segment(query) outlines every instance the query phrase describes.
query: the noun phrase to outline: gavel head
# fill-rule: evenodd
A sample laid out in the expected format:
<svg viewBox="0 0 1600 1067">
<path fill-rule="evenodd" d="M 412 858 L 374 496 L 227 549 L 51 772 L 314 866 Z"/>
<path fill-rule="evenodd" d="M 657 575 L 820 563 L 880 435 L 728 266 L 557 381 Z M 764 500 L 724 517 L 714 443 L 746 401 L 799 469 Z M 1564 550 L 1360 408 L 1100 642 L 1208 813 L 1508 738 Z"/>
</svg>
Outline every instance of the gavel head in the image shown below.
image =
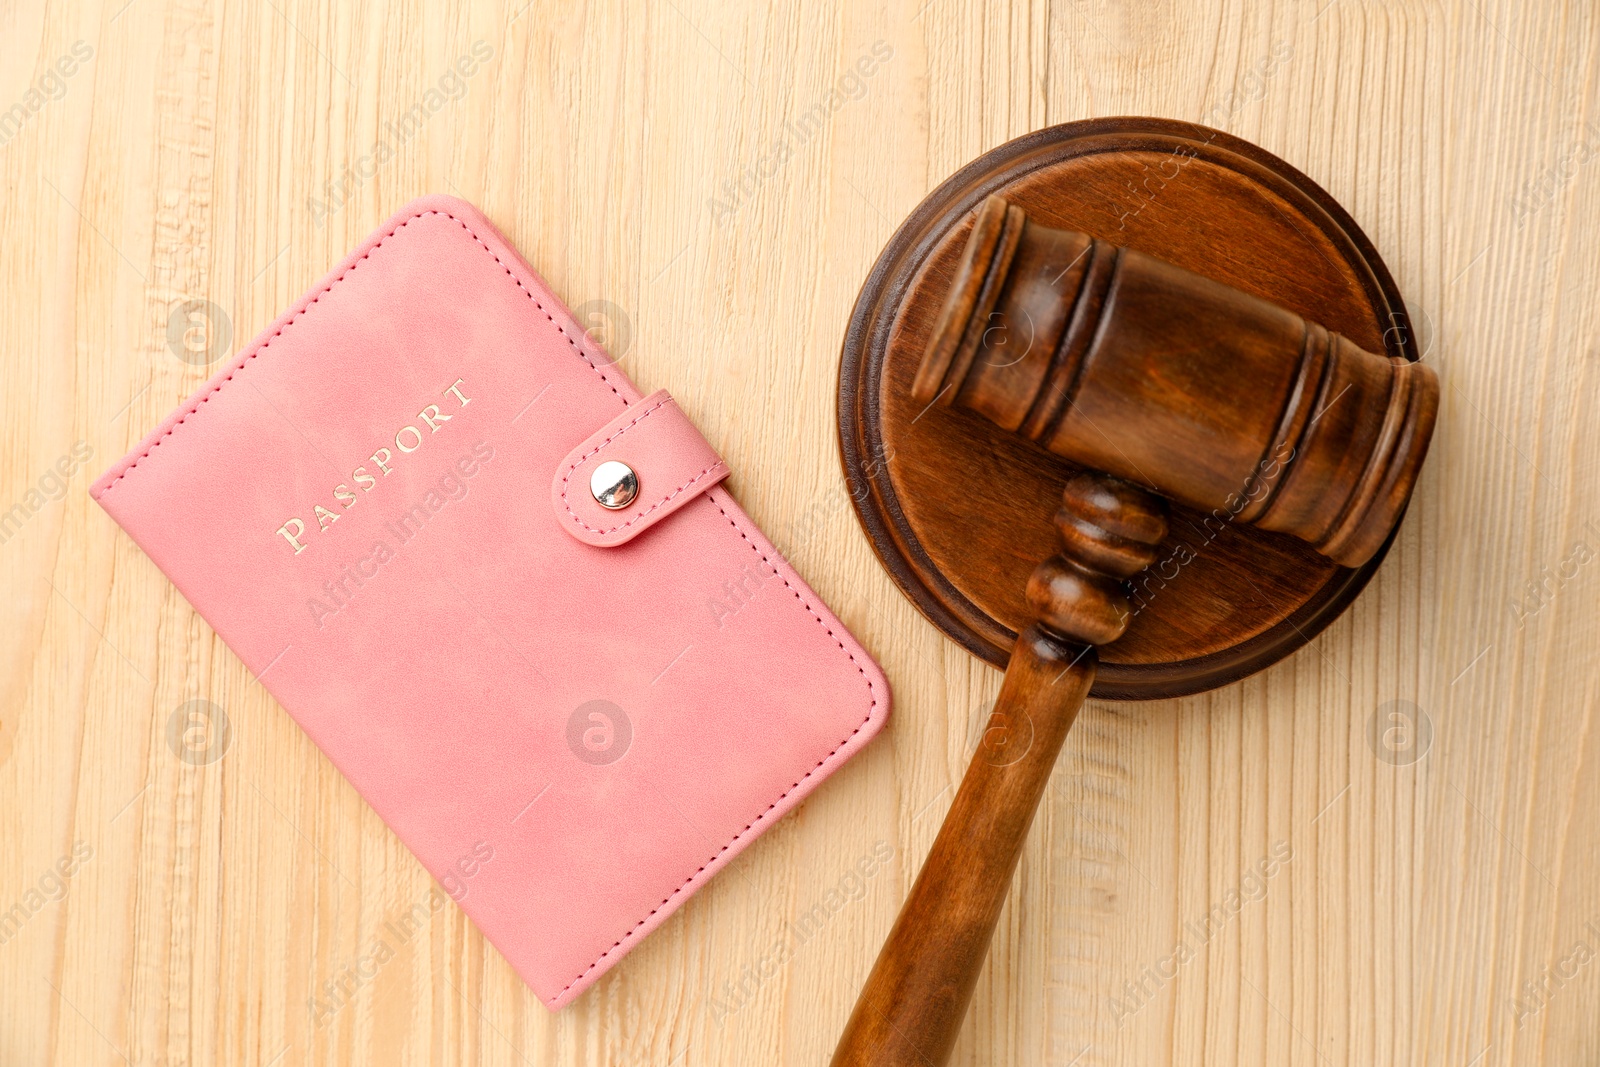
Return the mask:
<svg viewBox="0 0 1600 1067">
<path fill-rule="evenodd" d="M 1020 208 L 990 196 L 980 209 L 913 384 L 918 401 L 965 407 L 1026 436 L 1080 467 L 1100 471 L 1221 517 L 1293 535 L 1341 565 L 1356 567 L 1377 553 L 1404 511 L 1431 437 L 1440 393 L 1432 368 L 1369 352 L 1281 307 L 1159 260 L 1081 233 L 1050 229 L 1028 220 Z"/>
</svg>

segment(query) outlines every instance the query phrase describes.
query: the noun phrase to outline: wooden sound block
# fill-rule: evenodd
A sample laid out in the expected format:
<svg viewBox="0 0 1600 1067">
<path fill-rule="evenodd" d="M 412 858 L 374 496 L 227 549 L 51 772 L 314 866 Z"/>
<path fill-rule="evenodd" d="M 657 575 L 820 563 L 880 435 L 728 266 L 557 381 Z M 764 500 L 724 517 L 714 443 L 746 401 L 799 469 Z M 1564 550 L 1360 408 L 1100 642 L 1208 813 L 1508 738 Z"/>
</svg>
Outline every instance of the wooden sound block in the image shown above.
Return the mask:
<svg viewBox="0 0 1600 1067">
<path fill-rule="evenodd" d="M 1024 595 L 1031 571 L 1059 547 L 1051 520 L 1073 467 L 1036 445 L 964 410 L 912 400 L 912 381 L 973 223 L 973 210 L 991 193 L 1001 195 L 1043 225 L 1086 233 L 1147 253 L 1283 306 L 1373 351 L 1415 360 L 1415 345 L 1399 292 L 1368 239 L 1329 195 L 1281 159 L 1220 131 L 1167 119 L 1122 118 L 1081 121 L 1041 130 L 991 150 L 942 184 L 921 203 L 890 240 L 858 296 L 843 348 L 838 394 L 843 465 L 857 513 L 875 549 L 904 592 L 943 631 L 973 652 L 1002 668 L 1030 614 Z M 1203 692 L 1263 669 L 1306 644 L 1346 608 L 1382 561 L 1389 543 L 1359 569 L 1341 568 L 1294 538 L 1176 507 L 1158 563 L 1137 580 L 1133 620 L 1123 637 L 1100 649 L 1100 669 L 1090 694 L 1108 699 L 1154 699 Z M 1029 343 L 1025 327 L 997 322 L 1018 350 Z"/>
</svg>

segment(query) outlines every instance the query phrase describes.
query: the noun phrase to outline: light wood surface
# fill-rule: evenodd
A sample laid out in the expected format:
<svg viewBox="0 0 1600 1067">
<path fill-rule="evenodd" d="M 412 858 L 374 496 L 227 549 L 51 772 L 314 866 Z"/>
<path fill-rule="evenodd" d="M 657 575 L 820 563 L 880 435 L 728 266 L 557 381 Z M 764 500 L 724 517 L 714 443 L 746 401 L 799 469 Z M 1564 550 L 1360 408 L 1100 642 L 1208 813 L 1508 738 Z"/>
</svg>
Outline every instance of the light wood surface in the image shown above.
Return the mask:
<svg viewBox="0 0 1600 1067">
<path fill-rule="evenodd" d="M 1208 696 L 1140 705 L 1090 702 L 1069 739 L 1029 842 L 953 1062 L 961 1064 L 1586 1064 L 1600 1062 L 1600 610 L 1600 256 L 1600 126 L 1594 5 L 1568 2 L 972 3 L 512 3 L 466 6 L 117 1 L 9 4 L 0 13 L 0 511 L 25 505 L 0 559 L 0 1065 L 823 1064 L 954 790 L 1001 677 L 934 631 L 896 591 L 856 526 L 838 468 L 833 405 L 839 345 L 855 291 L 898 220 L 936 183 L 980 151 L 1050 122 L 1130 112 L 1210 122 L 1277 152 L 1331 191 L 1371 235 L 1410 301 L 1445 389 L 1435 446 L 1398 544 L 1358 604 L 1308 648 L 1266 673 Z M 168 342 L 168 319 L 185 300 L 212 300 L 238 347 L 407 198 L 448 191 L 480 204 L 572 307 L 588 306 L 641 390 L 668 387 L 733 466 L 732 491 L 887 669 L 898 699 L 890 729 L 571 1007 L 552 1017 L 452 904 L 374 963 L 385 922 L 429 896 L 431 880 L 137 547 L 86 497 L 87 484 L 210 374 Z M 493 55 L 428 113 L 428 92 L 481 39 Z M 180 708 L 200 698 L 224 709 L 229 734 L 186 729 Z M 842 76 L 881 40 L 893 54 L 829 104 Z M 1407 750 L 1393 700 L 1426 727 L 1427 751 Z M 322 1024 L 308 1002 L 342 979 L 350 993 Z M 59 82 L 47 72 L 81 40 L 91 54 Z M 399 137 L 391 126 L 421 101 L 427 118 Z"/>
</svg>

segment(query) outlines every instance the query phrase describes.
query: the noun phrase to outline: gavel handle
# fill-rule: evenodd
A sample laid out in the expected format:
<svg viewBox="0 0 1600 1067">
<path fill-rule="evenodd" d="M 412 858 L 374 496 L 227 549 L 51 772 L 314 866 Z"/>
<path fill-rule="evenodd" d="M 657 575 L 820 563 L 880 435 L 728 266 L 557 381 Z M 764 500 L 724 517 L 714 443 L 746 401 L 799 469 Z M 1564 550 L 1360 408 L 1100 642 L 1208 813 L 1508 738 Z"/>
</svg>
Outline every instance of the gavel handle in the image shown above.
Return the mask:
<svg viewBox="0 0 1600 1067">
<path fill-rule="evenodd" d="M 988 726 L 923 867 L 861 993 L 832 1060 L 833 1067 L 942 1067 L 954 1046 L 1029 829 L 1063 743 L 1092 682 L 1097 661 L 1093 646 L 1063 641 L 1035 625 L 1027 627 L 1018 637 Z"/>
<path fill-rule="evenodd" d="M 1095 472 L 1081 471 L 1068 478 L 1055 520 L 1063 551 L 1039 564 L 1030 576 L 1025 597 L 1036 618 L 1018 636 L 987 729 L 921 871 L 865 985 L 832 1060 L 833 1067 L 942 1067 L 954 1046 L 1031 822 L 1063 743 L 1095 676 L 1097 648 L 1121 636 L 1133 614 L 1122 582 L 1153 562 L 1167 529 L 1165 502 L 1139 487 Z"/>
</svg>

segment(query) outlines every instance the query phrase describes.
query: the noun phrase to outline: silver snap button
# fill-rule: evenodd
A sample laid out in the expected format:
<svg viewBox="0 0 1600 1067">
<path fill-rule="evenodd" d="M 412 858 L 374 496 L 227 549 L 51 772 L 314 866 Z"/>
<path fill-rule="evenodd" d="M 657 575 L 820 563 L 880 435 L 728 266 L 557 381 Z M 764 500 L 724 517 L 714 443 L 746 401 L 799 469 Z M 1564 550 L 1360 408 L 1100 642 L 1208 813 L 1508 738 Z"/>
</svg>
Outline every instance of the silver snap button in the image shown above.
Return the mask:
<svg viewBox="0 0 1600 1067">
<path fill-rule="evenodd" d="M 590 477 L 590 488 L 593 498 L 603 507 L 609 510 L 619 510 L 625 508 L 636 499 L 639 489 L 639 481 L 634 469 L 622 462 L 613 460 L 604 462 L 595 468 Z"/>
</svg>

